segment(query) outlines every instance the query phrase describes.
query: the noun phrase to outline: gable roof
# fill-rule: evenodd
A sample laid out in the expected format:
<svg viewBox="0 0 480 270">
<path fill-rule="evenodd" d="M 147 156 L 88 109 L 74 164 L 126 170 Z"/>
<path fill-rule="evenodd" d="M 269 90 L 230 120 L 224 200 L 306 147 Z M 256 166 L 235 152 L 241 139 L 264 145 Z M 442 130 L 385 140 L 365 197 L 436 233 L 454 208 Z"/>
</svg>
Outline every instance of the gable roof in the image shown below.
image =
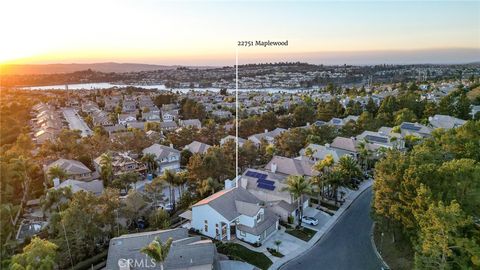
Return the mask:
<svg viewBox="0 0 480 270">
<path fill-rule="evenodd" d="M 142 153 L 145 154 L 154 154 L 158 159 L 162 159 L 170 155 L 171 154 L 180 154 L 180 151 L 170 147 L 158 144 L 153 144 L 153 145 L 142 150 Z"/>
<path fill-rule="evenodd" d="M 140 249 L 148 244 L 158 237 L 161 242 L 165 242 L 169 238 L 173 239 L 172 245 L 164 264 L 164 269 L 188 269 L 197 266 L 214 264 L 215 247 L 211 240 L 201 240 L 200 236 L 189 237 L 187 229 L 183 228 L 176 228 L 176 229 L 148 232 L 129 234 L 114 238 L 110 240 L 106 269 L 119 269 L 119 260 L 124 259 L 130 259 L 139 261 L 144 260 L 146 255 L 140 252 Z M 160 264 L 157 263 L 155 267 L 150 264 L 140 267 L 135 267 L 135 269 L 160 269 Z"/>
<path fill-rule="evenodd" d="M 432 117 L 429 117 L 429 123 L 435 128 L 440 128 L 449 129 L 457 127 L 464 125 L 467 121 L 458 118 L 446 115 L 441 115 L 437 114 Z"/>
<path fill-rule="evenodd" d="M 310 144 L 305 148 L 301 149 L 299 153 L 300 153 L 301 156 L 306 156 L 306 149 L 310 148 L 313 152 L 313 157 L 319 160 L 323 160 L 326 156 L 330 154 L 333 158 L 336 163 L 339 159 L 338 153 L 322 145 L 314 144 Z"/>
<path fill-rule="evenodd" d="M 265 167 L 266 170 L 274 171 L 272 167 L 276 165 L 276 169 L 275 172 L 284 174 L 289 175 L 312 176 L 319 174 L 312 169 L 314 162 L 307 160 L 301 160 L 297 159 L 278 156 L 274 156 L 270 161 Z"/>
<path fill-rule="evenodd" d="M 99 195 L 103 192 L 104 188 L 103 183 L 101 180 L 95 180 L 88 182 L 81 181 L 70 179 L 68 179 L 59 184 L 58 186 L 54 187 L 54 189 L 58 189 L 66 187 L 70 187 L 72 193 L 77 193 L 75 192 L 82 191 L 91 192 L 95 194 L 95 195 Z"/>
<path fill-rule="evenodd" d="M 352 152 L 357 152 L 357 143 L 355 139 L 342 137 L 336 137 L 330 145 L 330 147 L 336 148 L 349 151 Z"/>
<path fill-rule="evenodd" d="M 79 161 L 61 158 L 57 160 L 51 163 L 46 167 L 46 169 L 47 173 L 49 169 L 53 167 L 57 166 L 61 168 L 67 172 L 67 174 L 72 175 L 80 174 L 91 173 L 92 171 L 82 163 Z"/>
<path fill-rule="evenodd" d="M 250 214 L 254 211 L 255 207 L 250 204 L 258 205 L 262 202 L 242 187 L 236 187 L 234 188 L 220 191 L 196 203 L 193 207 L 204 205 L 208 205 L 228 220 L 230 221 L 236 218 L 242 214 Z"/>
<path fill-rule="evenodd" d="M 192 153 L 199 153 L 201 154 L 206 153 L 211 146 L 202 142 L 194 141 L 184 147 L 187 149 Z"/>
</svg>

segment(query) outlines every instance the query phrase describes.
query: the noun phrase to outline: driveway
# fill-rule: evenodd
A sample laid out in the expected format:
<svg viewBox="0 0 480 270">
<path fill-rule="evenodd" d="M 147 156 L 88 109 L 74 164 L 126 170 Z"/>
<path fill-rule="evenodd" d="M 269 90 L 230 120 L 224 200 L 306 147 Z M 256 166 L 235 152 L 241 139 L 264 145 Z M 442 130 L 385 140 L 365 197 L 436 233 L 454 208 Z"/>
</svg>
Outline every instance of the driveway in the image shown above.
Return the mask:
<svg viewBox="0 0 480 270">
<path fill-rule="evenodd" d="M 370 216 L 370 204 L 372 196 L 372 188 L 370 187 L 360 195 L 345 211 L 333 228 L 316 243 L 310 250 L 285 264 L 281 269 L 284 270 L 293 270 L 297 269 L 308 270 L 319 270 L 323 269 L 342 270 L 358 269 L 359 270 L 372 270 L 381 269 L 382 265 L 375 253 L 372 246 L 370 238 L 370 233 L 373 222 Z"/>
<path fill-rule="evenodd" d="M 279 251 L 283 254 L 287 254 L 301 247 L 305 242 L 287 233 L 286 233 L 283 229 L 278 231 L 263 244 L 261 248 L 265 249 L 265 253 L 266 251 L 267 253 L 266 248 L 274 248 L 276 249 L 275 241 L 278 240 L 282 241 L 281 246 L 280 244 Z"/>
<path fill-rule="evenodd" d="M 304 223 L 302 223 L 302 226 L 318 231 L 321 228 L 331 219 L 331 216 L 328 214 L 315 208 L 309 207 L 304 210 L 304 214 L 302 215 L 306 216 L 315 217 L 319 222 L 316 226 Z"/>
</svg>

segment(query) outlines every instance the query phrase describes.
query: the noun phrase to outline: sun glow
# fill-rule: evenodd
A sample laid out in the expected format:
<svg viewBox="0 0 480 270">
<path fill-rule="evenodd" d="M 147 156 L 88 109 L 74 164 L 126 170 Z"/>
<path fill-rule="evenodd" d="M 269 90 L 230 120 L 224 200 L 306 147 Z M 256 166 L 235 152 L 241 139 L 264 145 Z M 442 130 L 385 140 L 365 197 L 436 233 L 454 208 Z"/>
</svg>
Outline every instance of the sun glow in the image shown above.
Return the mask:
<svg viewBox="0 0 480 270">
<path fill-rule="evenodd" d="M 110 61 L 167 64 L 190 64 L 230 63 L 233 59 L 237 40 L 289 40 L 288 48 L 265 49 L 261 48 L 251 48 L 242 52 L 257 59 L 267 55 L 281 54 L 294 56 L 311 52 L 339 52 L 461 48 L 480 48 L 479 14 L 480 2 L 461 3 L 445 2 L 435 4 L 407 2 L 308 2 L 300 4 L 293 2 L 270 3 L 266 2 L 187 2 L 112 0 L 96 1 L 92 0 L 76 1 L 47 0 L 43 1 L 27 0 L 6 0 L 0 2 L 2 32 L 0 46 L 0 63 L 58 63 Z"/>
</svg>

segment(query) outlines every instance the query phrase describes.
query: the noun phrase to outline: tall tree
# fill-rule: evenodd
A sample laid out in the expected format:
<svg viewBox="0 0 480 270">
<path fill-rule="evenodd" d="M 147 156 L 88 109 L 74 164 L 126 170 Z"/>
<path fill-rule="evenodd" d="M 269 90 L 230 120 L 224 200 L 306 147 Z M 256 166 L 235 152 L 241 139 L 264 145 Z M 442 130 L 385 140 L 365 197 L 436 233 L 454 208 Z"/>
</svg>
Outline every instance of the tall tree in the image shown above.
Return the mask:
<svg viewBox="0 0 480 270">
<path fill-rule="evenodd" d="M 23 248 L 23 252 L 12 257 L 10 268 L 13 270 L 24 270 L 37 269 L 42 270 L 55 269 L 56 265 L 55 261 L 56 259 L 58 246 L 53 243 L 46 240 L 41 239 L 35 236 L 28 245 Z"/>
<path fill-rule="evenodd" d="M 110 154 L 109 153 L 105 153 L 101 155 L 100 162 L 101 177 L 105 187 L 109 185 L 113 179 L 113 166 L 112 164 L 113 160 Z"/>
<path fill-rule="evenodd" d="M 302 222 L 303 214 L 303 201 L 304 195 L 311 193 L 311 186 L 309 181 L 303 176 L 294 176 L 292 175 L 287 177 L 286 186 L 282 191 L 288 191 L 291 195 L 293 199 L 297 202 L 297 210 L 296 210 L 298 225 L 300 227 Z"/>
</svg>

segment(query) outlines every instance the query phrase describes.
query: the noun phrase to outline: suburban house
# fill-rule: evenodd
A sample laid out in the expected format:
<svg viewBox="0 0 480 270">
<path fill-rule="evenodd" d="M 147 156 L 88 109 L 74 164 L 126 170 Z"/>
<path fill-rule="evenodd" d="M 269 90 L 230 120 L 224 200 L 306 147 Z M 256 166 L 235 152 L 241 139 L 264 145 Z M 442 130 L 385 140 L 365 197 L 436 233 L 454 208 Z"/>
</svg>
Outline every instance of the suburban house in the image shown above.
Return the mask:
<svg viewBox="0 0 480 270">
<path fill-rule="evenodd" d="M 285 131 L 287 130 L 282 128 L 281 128 L 277 128 L 271 131 L 265 130 L 265 132 L 252 135 L 248 137 L 248 140 L 252 141 L 256 146 L 260 145 L 260 144 L 263 139 L 267 141 L 267 143 L 272 144 L 274 144 L 275 140 L 279 135 Z"/>
<path fill-rule="evenodd" d="M 211 146 L 202 142 L 194 141 L 193 142 L 185 146 L 184 148 L 192 153 L 205 154 Z"/>
<path fill-rule="evenodd" d="M 217 118 L 224 119 L 228 119 L 232 117 L 232 113 L 230 111 L 220 110 L 215 110 L 211 112 L 212 116 Z"/>
<path fill-rule="evenodd" d="M 331 144 L 328 144 L 324 145 L 328 148 L 338 153 L 336 154 L 340 157 L 344 155 L 350 155 L 356 159 L 358 158 L 358 154 L 359 154 L 357 149 L 358 143 L 358 141 L 354 138 L 336 137 Z"/>
<path fill-rule="evenodd" d="M 126 125 L 126 123 L 131 122 L 135 122 L 137 121 L 136 114 L 134 113 L 125 113 L 123 114 L 118 114 L 118 123 L 122 125 Z"/>
<path fill-rule="evenodd" d="M 178 117 L 178 110 L 164 110 L 163 107 L 161 111 L 163 122 L 171 122 L 175 121 Z"/>
<path fill-rule="evenodd" d="M 112 151 L 107 153 L 111 156 L 112 162 L 112 170 L 114 175 L 117 176 L 126 173 L 130 172 L 145 173 L 146 169 L 147 169 L 145 164 L 140 162 L 136 160 L 131 156 L 129 152 L 118 152 Z M 102 155 L 94 159 L 94 165 L 97 171 L 101 173 L 101 167 Z"/>
<path fill-rule="evenodd" d="M 70 179 L 85 181 L 90 181 L 95 177 L 94 173 L 89 168 L 79 161 L 61 158 L 51 163 L 45 167 L 45 172 L 48 173 L 51 168 L 57 166 L 65 171 Z"/>
<path fill-rule="evenodd" d="M 264 207 L 261 200 L 256 197 L 243 188 L 238 186 L 220 191 L 198 202 L 192 206 L 192 215 L 191 226 L 200 233 L 209 237 L 220 240 L 231 240 L 235 237 L 246 242 L 253 244 L 261 244 L 278 230 L 278 217 L 272 212 Z"/>
<path fill-rule="evenodd" d="M 163 270 L 208 270 L 217 269 L 216 252 L 216 248 L 211 240 L 202 240 L 200 236 L 189 236 L 186 228 L 177 228 L 175 229 L 154 231 L 122 235 L 111 239 L 109 245 L 107 262 L 105 269 L 114 270 L 153 269 L 162 269 L 160 263 L 153 261 L 150 257 L 139 251 L 157 238 L 163 243 L 171 238 L 173 241 L 166 259 L 163 265 Z"/>
<path fill-rule="evenodd" d="M 432 128 L 426 126 L 418 123 L 404 122 L 400 125 L 401 134 L 404 137 L 408 135 L 411 135 L 422 138 L 429 137 L 431 136 Z"/>
<path fill-rule="evenodd" d="M 135 113 L 137 112 L 136 101 L 134 100 L 124 100 L 122 106 L 122 112 L 125 113 Z"/>
<path fill-rule="evenodd" d="M 162 174 L 165 170 L 169 170 L 180 171 L 180 151 L 173 148 L 173 145 L 170 145 L 170 147 L 158 144 L 153 144 L 153 145 L 142 150 L 142 154 L 152 154 L 156 157 L 156 161 L 158 166 L 157 170 L 157 174 Z"/>
<path fill-rule="evenodd" d="M 230 140 L 234 141 L 235 143 L 236 141 L 236 137 L 231 135 L 229 135 L 225 137 L 220 140 L 220 145 L 222 145 L 229 141 Z M 242 138 L 238 137 L 238 146 L 240 147 L 244 146 L 242 145 L 248 140 L 246 140 Z"/>
<path fill-rule="evenodd" d="M 429 121 L 430 125 L 434 128 L 437 128 L 450 129 L 462 126 L 466 123 L 466 121 L 461 119 L 446 115 L 441 115 L 437 114 L 432 117 L 429 117 Z"/>
<path fill-rule="evenodd" d="M 88 182 L 70 179 L 64 181 L 60 183 L 58 179 L 54 179 L 54 184 L 53 189 L 59 189 L 63 188 L 68 187 L 71 189 L 72 193 L 75 193 L 81 191 L 90 192 L 98 196 L 102 194 L 104 189 L 103 181 L 99 180 L 95 180 Z"/>
<path fill-rule="evenodd" d="M 171 122 L 161 122 L 160 124 L 160 128 L 162 132 L 175 131 L 178 127 L 177 123 L 173 121 L 169 121 Z"/>
<path fill-rule="evenodd" d="M 325 146 L 316 144 L 309 144 L 307 147 L 300 150 L 300 159 L 304 160 L 310 160 L 314 162 L 316 162 L 324 159 L 327 155 L 331 155 L 336 163 L 337 161 L 338 163 L 339 157 L 336 151 L 329 149 Z M 311 156 L 307 155 L 308 151 L 311 151 Z M 311 150 L 306 150 L 309 149 Z"/>
<path fill-rule="evenodd" d="M 194 127 L 198 129 L 201 129 L 202 126 L 200 120 L 198 119 L 188 119 L 186 120 L 181 120 L 179 121 L 179 125 L 182 127 Z"/>
<path fill-rule="evenodd" d="M 113 125 L 113 122 L 111 120 L 109 115 L 105 111 L 99 110 L 97 110 L 91 113 L 91 114 L 94 126 L 109 126 Z"/>
<path fill-rule="evenodd" d="M 303 160 L 278 156 L 273 156 L 269 163 L 265 167 L 265 169 L 278 174 L 283 174 L 287 176 L 292 175 L 296 175 L 310 177 L 318 175 L 318 173 L 313 168 L 314 162 L 309 160 Z"/>
<path fill-rule="evenodd" d="M 238 186 L 243 188 L 260 200 L 264 202 L 265 206 L 283 221 L 287 222 L 290 216 L 295 217 L 299 202 L 298 199 L 294 199 L 288 191 L 284 190 L 287 187 L 286 182 L 288 175 L 276 172 L 275 166 L 270 166 L 269 169 L 262 170 L 250 168 L 245 171 L 238 181 Z M 308 199 L 304 197 L 301 208 L 306 209 L 308 206 Z"/>
<path fill-rule="evenodd" d="M 363 142 L 367 143 L 369 148 L 370 147 L 374 149 L 382 147 L 390 149 L 402 149 L 405 147 L 405 143 L 403 139 L 392 136 L 387 135 L 380 132 L 366 131 L 365 131 L 356 137 L 356 138 L 358 142 Z"/>
<path fill-rule="evenodd" d="M 148 112 L 143 112 L 142 115 L 142 119 L 148 122 L 160 122 L 161 120 L 160 113 L 156 112 L 151 112 L 152 111 Z"/>
</svg>

